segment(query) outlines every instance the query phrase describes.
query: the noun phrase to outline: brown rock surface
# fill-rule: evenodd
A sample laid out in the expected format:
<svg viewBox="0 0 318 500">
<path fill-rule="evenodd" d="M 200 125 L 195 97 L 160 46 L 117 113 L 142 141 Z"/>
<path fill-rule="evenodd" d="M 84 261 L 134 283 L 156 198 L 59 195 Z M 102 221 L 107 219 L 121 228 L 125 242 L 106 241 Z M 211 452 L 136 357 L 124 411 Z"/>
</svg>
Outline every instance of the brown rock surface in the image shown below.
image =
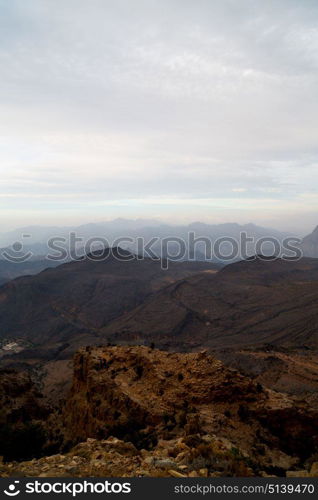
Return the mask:
<svg viewBox="0 0 318 500">
<path fill-rule="evenodd" d="M 196 436 L 196 443 L 192 443 L 185 438 L 174 439 L 159 442 L 157 447 L 152 451 L 138 450 L 130 443 L 111 437 L 106 440 L 89 439 L 77 445 L 66 454 L 60 454 L 24 462 L 14 462 L 0 465 L 0 477 L 28 477 L 32 476 L 39 477 L 140 477 L 144 476 L 157 477 L 207 477 L 208 475 L 253 476 L 255 472 L 248 466 L 247 459 L 228 449 L 228 444 L 211 436 Z M 204 439 L 208 440 L 208 445 Z"/>
<path fill-rule="evenodd" d="M 240 350 L 231 349 L 219 350 L 214 354 L 228 366 L 236 369 L 241 373 L 252 378 L 256 382 L 274 390 L 292 395 L 299 400 L 305 399 L 313 407 L 318 408 L 318 355 L 315 351 L 305 350 L 294 351 L 274 348 L 273 346 L 264 346 L 263 350 L 254 351 L 250 349 Z"/>
<path fill-rule="evenodd" d="M 242 456 L 251 457 L 252 461 L 267 470 L 289 469 L 316 453 L 318 443 L 317 430 L 317 411 L 287 395 L 265 389 L 259 384 L 233 370 L 225 367 L 222 363 L 206 353 L 170 353 L 144 347 L 83 348 L 75 355 L 73 384 L 64 414 L 71 441 L 84 440 L 89 437 L 102 439 L 112 435 L 133 443 L 138 448 L 155 449 L 159 441 L 194 435 L 210 435 L 229 440 L 232 448 L 237 448 Z"/>
<path fill-rule="evenodd" d="M 10 369 L 4 369 L 0 371 L 0 423 L 23 423 L 35 419 L 40 419 L 46 416 L 48 411 L 39 399 L 40 395 L 31 378 L 27 371 L 18 371 Z"/>
<path fill-rule="evenodd" d="M 62 477 L 91 476 L 168 476 L 177 477 L 298 475 L 317 476 L 317 411 L 287 395 L 263 388 L 260 384 L 234 370 L 227 368 L 219 361 L 205 352 L 193 353 L 170 353 L 144 347 L 120 347 L 83 348 L 75 355 L 73 384 L 62 415 L 56 414 L 56 431 L 61 429 L 61 424 L 64 420 L 64 450 L 67 440 L 69 452 L 26 461 L 5 463 L 0 466 L 0 477 L 20 476 Z M 20 389 L 9 383 L 11 393 L 19 393 Z M 51 414 L 51 426 L 55 422 Z"/>
</svg>

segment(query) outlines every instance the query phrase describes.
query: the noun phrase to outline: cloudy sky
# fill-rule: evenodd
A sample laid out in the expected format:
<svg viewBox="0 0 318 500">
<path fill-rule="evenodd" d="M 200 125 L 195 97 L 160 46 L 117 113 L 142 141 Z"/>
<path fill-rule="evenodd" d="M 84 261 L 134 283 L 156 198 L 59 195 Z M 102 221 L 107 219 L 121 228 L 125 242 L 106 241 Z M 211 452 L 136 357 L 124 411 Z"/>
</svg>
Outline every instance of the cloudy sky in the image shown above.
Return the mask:
<svg viewBox="0 0 318 500">
<path fill-rule="evenodd" d="M 104 220 L 116 217 L 157 217 L 167 221 L 253 222 L 284 228 L 306 231 L 318 224 L 318 0 L 63 0 L 0 0 L 0 177 L 1 231 L 27 224 L 65 224 Z"/>
</svg>

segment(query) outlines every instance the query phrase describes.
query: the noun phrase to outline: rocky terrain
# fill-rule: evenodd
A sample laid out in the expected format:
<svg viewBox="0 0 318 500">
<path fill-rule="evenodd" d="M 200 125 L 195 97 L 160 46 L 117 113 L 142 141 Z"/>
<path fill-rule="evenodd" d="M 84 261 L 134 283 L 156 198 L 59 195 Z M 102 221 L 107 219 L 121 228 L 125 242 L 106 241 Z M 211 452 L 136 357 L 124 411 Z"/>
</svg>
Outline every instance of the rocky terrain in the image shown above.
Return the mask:
<svg viewBox="0 0 318 500">
<path fill-rule="evenodd" d="M 214 265 L 203 263 L 170 263 L 168 271 L 164 271 L 160 261 L 141 260 L 125 251 L 121 258 L 84 259 L 47 270 L 36 276 L 20 278 L 0 287 L 1 364 L 0 383 L 0 453 L 4 458 L 0 475 L 176 475 L 315 475 L 317 459 L 318 375 L 317 335 L 318 261 L 307 257 L 297 262 L 256 258 L 230 265 L 218 272 Z M 71 361 L 75 349 L 74 367 Z"/>
<path fill-rule="evenodd" d="M 28 343 L 28 348 L 12 356 L 2 356 L 1 366 L 12 366 L 21 360 L 30 364 L 35 360 L 43 362 L 70 359 L 77 348 L 84 345 L 113 344 L 154 344 L 160 348 L 184 351 L 196 350 L 204 347 L 213 350 L 228 348 L 240 349 L 245 346 L 255 348 L 268 344 L 299 350 L 304 348 L 316 351 L 318 346 L 318 315 L 316 305 L 318 298 L 318 259 L 304 258 L 298 261 L 274 260 L 259 258 L 234 263 L 218 271 L 213 264 L 201 262 L 170 262 L 168 270 L 162 269 L 162 261 L 148 259 L 140 260 L 128 252 L 121 250 L 122 258 L 102 256 L 94 261 L 88 258 L 49 269 L 35 276 L 18 278 L 0 288 L 0 328 L 2 340 Z M 15 314 L 18 306 L 20 315 Z"/>
<path fill-rule="evenodd" d="M 133 444 L 111 437 L 106 440 L 98 440 L 90 438 L 74 447 L 67 454 L 58 454 L 28 461 L 6 463 L 0 464 L 0 477 L 167 477 L 183 478 L 188 477 L 249 477 L 275 477 L 275 473 L 254 469 L 249 458 L 240 454 L 239 450 L 228 440 L 209 435 L 194 435 L 168 440 L 160 440 L 155 449 L 150 451 L 144 449 L 138 450 Z M 286 477 L 318 477 L 318 463 L 311 460 L 305 464 L 305 468 L 301 469 L 293 468 L 285 472 Z"/>
<path fill-rule="evenodd" d="M 1 411 L 0 415 L 1 421 L 14 422 L 24 420 L 27 418 L 31 420 L 45 414 L 42 409 L 37 403 L 40 396 L 39 392 L 36 389 L 28 373 L 29 372 L 2 369 L 0 372 L 0 403 Z"/>
<path fill-rule="evenodd" d="M 91 255 L 77 261 L 70 262 L 53 269 L 47 269 L 36 276 L 20 277 L 0 287 L 0 338 L 20 338 L 32 342 L 38 349 L 40 357 L 41 346 L 45 344 L 44 352 L 62 346 L 75 338 L 75 348 L 78 337 L 82 334 L 92 338 L 105 324 L 140 304 L 151 294 L 173 282 L 204 270 L 217 270 L 216 266 L 210 263 L 190 262 L 170 262 L 167 270 L 163 270 L 161 260 L 141 259 L 121 249 L 106 250 L 101 253 Z M 26 352 L 23 357 L 29 357 Z"/>
<path fill-rule="evenodd" d="M 99 329 L 113 319 L 131 309 L 159 290 L 180 279 L 202 272 L 216 272 L 219 267 L 208 262 L 169 262 L 168 269 L 164 269 L 164 261 L 145 259 L 140 260 L 134 255 L 121 249 L 113 249 L 111 253 L 107 250 L 86 257 L 82 259 L 64 264 L 54 269 L 47 269 L 38 275 L 18 278 L 0 287 L 0 367 L 25 372 L 27 371 L 48 404 L 55 407 L 61 398 L 65 398 L 72 376 L 71 360 L 75 351 L 83 345 L 107 343 L 107 340 L 99 336 Z"/>
<path fill-rule="evenodd" d="M 237 369 L 239 372 L 251 377 L 256 382 L 260 383 L 265 386 L 279 392 L 284 392 L 300 399 L 310 400 L 311 404 L 318 406 L 318 356 L 316 352 L 307 349 L 295 351 L 267 345 L 258 350 L 246 349 L 241 350 L 231 349 L 218 350 L 215 355 L 220 359 L 228 366 Z"/>
<path fill-rule="evenodd" d="M 6 370 L 2 369 L 0 375 L 0 454 L 4 459 L 9 460 L 18 457 L 22 459 L 31 458 L 42 453 L 45 445 L 46 439 L 43 427 L 41 423 L 47 420 L 52 410 L 43 401 L 42 395 L 36 387 L 27 371 Z"/>
<path fill-rule="evenodd" d="M 264 475 L 303 475 L 316 474 L 318 442 L 317 425 L 318 411 L 310 407 L 306 402 L 266 388 L 235 370 L 227 368 L 218 360 L 204 352 L 194 353 L 169 353 L 145 347 L 111 347 L 89 348 L 79 350 L 75 357 L 73 384 L 60 418 L 64 423 L 64 447 L 67 442 L 70 451 L 25 462 L 8 462 L 0 467 L 1 475 L 84 476 L 122 475 L 126 476 L 194 476 L 241 475 L 245 476 Z"/>
</svg>

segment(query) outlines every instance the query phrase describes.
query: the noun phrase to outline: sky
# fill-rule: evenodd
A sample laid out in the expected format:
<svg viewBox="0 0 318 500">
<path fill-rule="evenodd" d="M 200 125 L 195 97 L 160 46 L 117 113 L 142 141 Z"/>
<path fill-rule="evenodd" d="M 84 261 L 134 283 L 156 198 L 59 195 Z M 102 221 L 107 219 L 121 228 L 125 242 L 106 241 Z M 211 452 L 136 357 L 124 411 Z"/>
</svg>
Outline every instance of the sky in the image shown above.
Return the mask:
<svg viewBox="0 0 318 500">
<path fill-rule="evenodd" d="M 116 0 L 0 0 L 0 232 L 31 224 L 77 224 L 121 217 L 149 217 L 170 222 L 252 222 L 277 228 L 306 232 L 318 224 L 318 2 L 314 0 Z"/>
</svg>

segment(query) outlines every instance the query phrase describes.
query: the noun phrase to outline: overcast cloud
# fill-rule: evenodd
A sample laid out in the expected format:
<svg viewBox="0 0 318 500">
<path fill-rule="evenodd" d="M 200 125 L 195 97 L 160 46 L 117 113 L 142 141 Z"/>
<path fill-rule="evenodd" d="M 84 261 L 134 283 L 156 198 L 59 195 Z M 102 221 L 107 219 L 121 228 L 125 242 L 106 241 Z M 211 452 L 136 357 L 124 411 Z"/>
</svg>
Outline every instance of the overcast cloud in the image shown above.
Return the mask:
<svg viewBox="0 0 318 500">
<path fill-rule="evenodd" d="M 3 230 L 26 224 L 66 224 L 108 219 L 118 216 L 139 217 L 158 217 L 168 221 L 231 221 L 267 224 L 284 229 L 306 230 L 318 224 L 318 2 L 314 0 L 83 0 L 0 0 L 0 167 L 1 171 L 0 214 Z"/>
</svg>

